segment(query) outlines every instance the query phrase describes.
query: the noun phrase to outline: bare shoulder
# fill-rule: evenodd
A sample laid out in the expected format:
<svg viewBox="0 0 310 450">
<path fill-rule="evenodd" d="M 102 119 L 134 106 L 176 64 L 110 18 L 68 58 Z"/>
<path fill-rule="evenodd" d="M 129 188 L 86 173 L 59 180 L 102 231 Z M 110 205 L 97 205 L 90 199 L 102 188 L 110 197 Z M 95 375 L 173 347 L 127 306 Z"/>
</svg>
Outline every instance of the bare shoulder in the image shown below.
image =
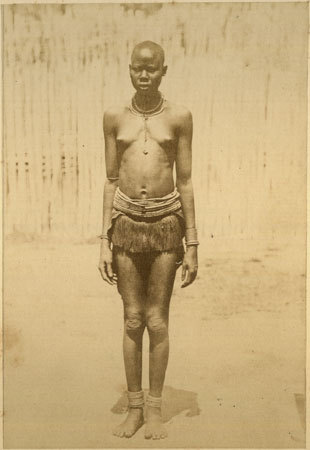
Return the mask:
<svg viewBox="0 0 310 450">
<path fill-rule="evenodd" d="M 104 117 L 107 119 L 116 119 L 124 113 L 126 109 L 126 106 L 124 105 L 115 105 L 111 106 L 104 111 Z"/>
<path fill-rule="evenodd" d="M 180 126 L 181 125 L 187 125 L 191 124 L 192 120 L 192 115 L 190 110 L 186 107 L 182 105 L 170 102 L 171 101 L 166 101 L 167 103 L 167 108 L 170 113 Z"/>
<path fill-rule="evenodd" d="M 173 103 L 171 102 L 167 102 L 167 108 L 171 115 L 174 125 L 180 134 L 185 134 L 189 136 L 192 134 L 193 122 L 191 111 L 186 107 L 182 105 Z"/>
<path fill-rule="evenodd" d="M 116 128 L 118 124 L 120 119 L 125 112 L 126 110 L 126 106 L 124 105 L 115 105 L 108 108 L 104 111 L 103 121 L 105 130 L 106 129 Z"/>
</svg>

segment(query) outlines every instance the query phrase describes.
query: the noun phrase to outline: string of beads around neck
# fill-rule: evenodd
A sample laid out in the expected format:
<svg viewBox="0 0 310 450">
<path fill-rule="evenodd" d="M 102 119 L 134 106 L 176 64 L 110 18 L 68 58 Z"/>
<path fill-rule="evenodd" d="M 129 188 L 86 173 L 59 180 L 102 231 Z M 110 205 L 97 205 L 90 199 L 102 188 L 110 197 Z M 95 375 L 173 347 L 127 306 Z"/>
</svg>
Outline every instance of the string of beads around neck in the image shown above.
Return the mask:
<svg viewBox="0 0 310 450">
<path fill-rule="evenodd" d="M 137 115 L 145 117 L 149 117 L 161 113 L 164 109 L 164 102 L 165 100 L 162 94 L 160 92 L 160 99 L 157 105 L 153 108 L 148 110 L 144 110 L 139 107 L 138 107 L 135 96 L 133 96 L 130 107 L 131 112 Z"/>
</svg>

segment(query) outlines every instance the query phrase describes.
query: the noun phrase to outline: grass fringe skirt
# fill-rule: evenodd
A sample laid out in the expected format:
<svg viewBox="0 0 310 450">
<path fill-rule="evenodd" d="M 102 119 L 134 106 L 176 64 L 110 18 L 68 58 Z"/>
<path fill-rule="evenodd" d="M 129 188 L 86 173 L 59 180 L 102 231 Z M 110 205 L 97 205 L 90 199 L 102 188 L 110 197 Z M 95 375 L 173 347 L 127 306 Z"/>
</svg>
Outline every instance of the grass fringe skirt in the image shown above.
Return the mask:
<svg viewBox="0 0 310 450">
<path fill-rule="evenodd" d="M 155 251 L 162 252 L 182 247 L 182 239 L 184 235 L 184 225 L 181 218 L 175 214 L 170 214 L 160 218 L 132 218 L 121 213 L 115 220 L 113 224 L 111 236 L 113 245 L 121 248 L 126 251 L 135 253 Z"/>
</svg>

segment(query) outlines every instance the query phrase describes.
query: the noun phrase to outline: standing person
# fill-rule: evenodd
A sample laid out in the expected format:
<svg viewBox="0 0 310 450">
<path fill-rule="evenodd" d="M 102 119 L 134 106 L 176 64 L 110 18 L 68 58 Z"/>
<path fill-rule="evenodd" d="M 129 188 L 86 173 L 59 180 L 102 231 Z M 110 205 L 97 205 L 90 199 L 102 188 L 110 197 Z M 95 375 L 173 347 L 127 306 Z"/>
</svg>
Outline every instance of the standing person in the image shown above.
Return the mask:
<svg viewBox="0 0 310 450">
<path fill-rule="evenodd" d="M 103 222 L 99 268 L 103 279 L 111 285 L 116 284 L 124 304 L 124 330 L 123 347 L 129 410 L 127 418 L 113 433 L 120 437 L 130 437 L 144 424 L 144 393 L 142 389 L 142 341 L 144 330 L 148 330 L 150 342 L 149 371 L 149 392 L 146 398 L 146 417 L 145 438 L 159 439 L 167 437 L 167 433 L 162 421 L 161 408 L 162 393 L 169 352 L 168 323 L 170 298 L 178 265 L 182 265 L 182 288 L 194 282 L 197 272 L 197 238 L 191 170 L 192 117 L 189 111 L 164 99 L 158 88 L 168 68 L 164 64 L 164 52 L 160 45 L 146 40 L 134 47 L 129 68 L 131 80 L 136 91 L 129 105 L 108 109 L 104 115 L 105 156 L 107 177 L 105 181 L 103 203 Z M 176 186 L 173 177 L 174 162 L 176 166 Z M 182 240 L 185 235 L 186 249 L 184 253 Z"/>
</svg>

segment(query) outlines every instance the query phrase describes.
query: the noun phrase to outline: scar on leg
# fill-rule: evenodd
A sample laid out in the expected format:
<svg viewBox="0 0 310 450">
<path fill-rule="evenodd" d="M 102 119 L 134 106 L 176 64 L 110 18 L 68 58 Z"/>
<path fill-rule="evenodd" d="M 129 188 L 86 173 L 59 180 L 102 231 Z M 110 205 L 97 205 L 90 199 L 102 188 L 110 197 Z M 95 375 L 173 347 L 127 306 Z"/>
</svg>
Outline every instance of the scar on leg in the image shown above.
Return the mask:
<svg viewBox="0 0 310 450">
<path fill-rule="evenodd" d="M 139 312 L 130 312 L 125 315 L 125 325 L 126 331 L 131 332 L 142 330 L 145 328 L 145 322 L 143 316 L 143 314 Z"/>
</svg>

